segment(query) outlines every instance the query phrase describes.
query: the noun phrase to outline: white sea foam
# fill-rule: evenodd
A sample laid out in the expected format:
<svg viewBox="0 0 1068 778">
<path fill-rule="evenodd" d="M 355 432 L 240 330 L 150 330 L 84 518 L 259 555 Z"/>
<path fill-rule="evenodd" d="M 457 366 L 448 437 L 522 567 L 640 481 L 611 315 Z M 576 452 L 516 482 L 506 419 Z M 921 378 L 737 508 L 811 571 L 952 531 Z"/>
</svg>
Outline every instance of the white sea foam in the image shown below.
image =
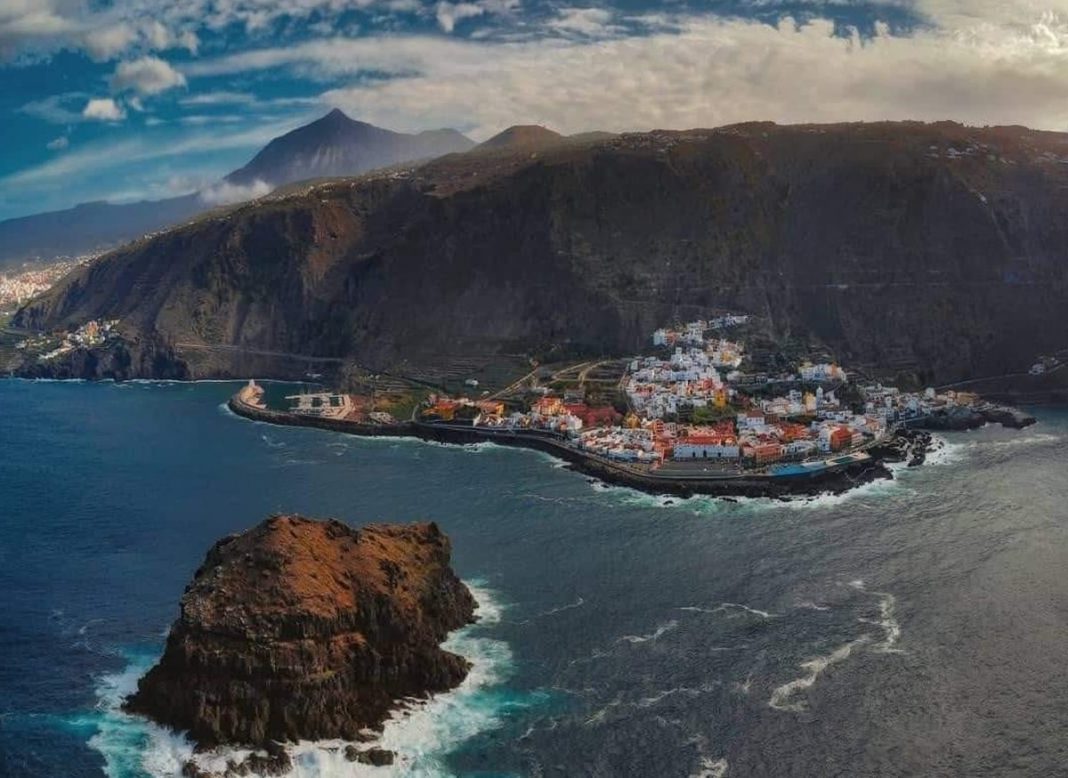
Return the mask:
<svg viewBox="0 0 1068 778">
<path fill-rule="evenodd" d="M 863 635 L 835 649 L 831 653 L 802 662 L 799 666 L 805 671 L 804 675 L 774 689 L 769 702 L 770 707 L 783 711 L 804 711 L 806 706 L 803 700 L 796 699 L 800 693 L 812 687 L 820 675 L 830 666 L 848 659 L 855 649 L 870 642 L 870 635 Z"/>
<path fill-rule="evenodd" d="M 742 604 L 730 602 L 725 602 L 712 608 L 697 606 L 683 606 L 678 608 L 678 610 L 711 614 L 726 612 L 737 611 L 743 612 L 758 616 L 765 619 L 778 618 L 780 614 L 775 614 L 770 612 L 758 609 Z"/>
<path fill-rule="evenodd" d="M 380 737 L 373 745 L 394 751 L 398 756 L 395 765 L 380 768 L 349 762 L 344 756 L 345 743 L 338 741 L 301 742 L 288 747 L 294 764 L 288 778 L 333 778 L 337 776 L 422 776 L 436 778 L 450 775 L 445 756 L 469 738 L 499 726 L 505 713 L 512 707 L 529 705 L 530 701 L 509 699 L 499 687 L 508 676 L 514 663 L 507 643 L 482 635 L 482 627 L 500 622 L 503 608 L 491 591 L 478 584 L 468 584 L 479 605 L 479 623 L 452 633 L 442 647 L 469 659 L 473 666 L 461 686 L 397 713 L 386 722 Z M 104 757 L 106 774 L 112 778 L 131 778 L 147 774 L 153 778 L 176 778 L 190 759 L 208 770 L 224 770 L 228 759 L 241 760 L 251 752 L 240 749 L 226 749 L 204 754 L 195 754 L 192 744 L 183 736 L 121 711 L 122 700 L 136 689 L 137 681 L 156 659 L 152 655 L 133 656 L 124 671 L 100 677 L 97 688 L 98 704 L 92 722 L 97 730 L 88 743 Z"/>
<path fill-rule="evenodd" d="M 722 758 L 714 759 L 710 757 L 703 757 L 700 762 L 696 771 L 691 774 L 690 778 L 726 778 L 729 772 L 729 765 L 726 759 Z"/>
<path fill-rule="evenodd" d="M 696 515 L 708 515 L 720 512 L 733 501 L 707 495 L 695 495 L 687 498 L 669 494 L 650 494 L 627 487 L 607 484 L 595 479 L 589 479 L 588 483 L 595 492 L 610 496 L 619 504 L 627 506 L 664 509 L 680 509 L 689 511 Z"/>
<path fill-rule="evenodd" d="M 879 598 L 879 619 L 858 618 L 859 622 L 880 627 L 884 634 L 884 639 L 874 646 L 874 650 L 884 653 L 901 653 L 901 649 L 894 648 L 901 636 L 901 629 L 896 617 L 896 599 L 894 595 L 886 592 L 872 592 L 867 590 L 864 581 L 859 579 L 850 582 L 849 586 L 857 590 Z"/>
<path fill-rule="evenodd" d="M 937 443 L 935 448 L 927 453 L 924 465 L 944 466 L 958 464 L 966 460 L 969 455 L 969 450 L 974 443 L 952 442 L 945 437 L 936 435 L 931 438 Z"/>
<path fill-rule="evenodd" d="M 653 632 L 641 635 L 625 635 L 619 638 L 617 642 L 624 642 L 634 644 L 638 644 L 657 640 L 665 634 L 675 629 L 678 625 L 677 620 L 671 620 L 658 626 Z"/>
<path fill-rule="evenodd" d="M 529 619 L 521 623 L 528 623 L 534 620 L 551 616 L 567 611 L 582 607 L 585 603 L 584 597 L 579 596 L 575 601 L 559 606 L 554 607 L 537 613 Z"/>
<path fill-rule="evenodd" d="M 822 672 L 828 667 L 849 658 L 856 649 L 869 645 L 871 651 L 881 653 L 902 653 L 896 646 L 902 634 L 895 612 L 897 599 L 890 593 L 869 591 L 863 579 L 854 579 L 847 584 L 850 588 L 879 598 L 879 617 L 875 619 L 857 618 L 858 622 L 878 627 L 883 631 L 882 640 L 876 642 L 873 635 L 865 633 L 837 648 L 829 654 L 802 662 L 799 666 L 806 671 L 804 675 L 774 689 L 769 702 L 770 707 L 785 711 L 800 711 L 805 709 L 805 702 L 796 698 L 800 693 L 812 687 Z"/>
<path fill-rule="evenodd" d="M 805 609 L 819 611 L 829 611 L 831 606 L 821 605 L 811 601 L 801 601 L 796 604 L 795 607 L 801 609 Z"/>
<path fill-rule="evenodd" d="M 698 687 L 675 687 L 657 692 L 634 700 L 625 700 L 621 697 L 617 697 L 597 710 L 584 721 L 584 725 L 595 725 L 605 721 L 609 713 L 616 708 L 649 708 L 657 705 L 664 700 L 675 696 L 696 697 L 709 693 L 719 688 L 719 683 L 705 683 Z"/>
</svg>

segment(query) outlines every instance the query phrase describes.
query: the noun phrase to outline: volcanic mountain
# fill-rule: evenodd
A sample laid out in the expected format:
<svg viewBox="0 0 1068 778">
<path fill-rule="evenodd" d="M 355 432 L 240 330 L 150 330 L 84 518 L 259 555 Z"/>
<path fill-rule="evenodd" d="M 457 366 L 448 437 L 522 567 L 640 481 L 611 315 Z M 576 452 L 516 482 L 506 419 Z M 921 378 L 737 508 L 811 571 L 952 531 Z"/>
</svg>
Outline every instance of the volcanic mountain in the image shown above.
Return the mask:
<svg viewBox="0 0 1068 778">
<path fill-rule="evenodd" d="M 377 369 L 436 363 L 471 354 L 629 354 L 644 346 L 653 330 L 673 320 L 725 308 L 755 314 L 772 343 L 813 337 L 850 365 L 940 382 L 1026 370 L 1037 355 L 1063 349 L 1068 319 L 1068 135 L 1012 127 L 974 128 L 953 124 L 894 123 L 788 126 L 760 123 L 701 130 L 598 136 L 508 153 L 454 153 L 418 167 L 285 191 L 130 246 L 75 274 L 16 314 L 17 326 L 50 330 L 98 319 L 120 319 L 134 353 L 124 360 L 30 369 L 82 375 L 228 376 L 245 372 L 236 354 L 285 353 L 352 361 Z M 262 371 L 284 376 L 288 369 L 279 364 Z"/>
<path fill-rule="evenodd" d="M 321 118 L 273 140 L 245 166 L 224 177 L 224 183 L 235 186 L 268 189 L 296 181 L 324 177 L 358 174 L 375 168 L 434 157 L 471 148 L 475 144 L 456 130 L 445 129 L 409 134 L 395 132 L 351 119 L 338 109 Z M 193 194 L 159 201 L 124 204 L 94 203 L 79 205 L 74 208 L 0 222 L 0 266 L 31 258 L 74 254 L 119 243 L 188 219 L 211 208 L 215 198 L 210 195 Z"/>
<path fill-rule="evenodd" d="M 537 125 L 517 125 L 510 127 L 486 141 L 478 145 L 477 149 L 485 151 L 490 150 L 533 150 L 557 144 L 565 140 L 564 136 L 547 128 Z"/>
<path fill-rule="evenodd" d="M 275 186 L 305 179 L 350 175 L 403 162 L 431 158 L 472 148 L 473 142 L 455 130 L 445 129 L 422 132 L 414 135 L 395 132 L 351 119 L 340 110 L 335 109 L 324 117 L 273 140 L 244 167 L 228 175 L 225 181 L 244 186 L 261 180 Z"/>
</svg>

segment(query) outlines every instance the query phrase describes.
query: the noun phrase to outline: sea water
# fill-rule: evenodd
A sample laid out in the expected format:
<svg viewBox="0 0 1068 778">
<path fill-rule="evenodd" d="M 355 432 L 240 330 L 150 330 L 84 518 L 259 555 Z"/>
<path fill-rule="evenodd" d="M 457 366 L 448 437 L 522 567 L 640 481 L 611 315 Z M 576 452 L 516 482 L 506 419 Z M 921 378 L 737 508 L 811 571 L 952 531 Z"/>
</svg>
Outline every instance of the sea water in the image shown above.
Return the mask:
<svg viewBox="0 0 1068 778">
<path fill-rule="evenodd" d="M 0 776 L 174 776 L 193 750 L 182 736 L 121 712 L 121 701 L 158 655 L 184 586 L 214 540 L 283 510 L 351 522 L 436 520 L 454 541 L 454 565 L 480 601 L 480 622 L 450 636 L 448 648 L 472 659 L 474 669 L 461 688 L 404 711 L 387 724 L 381 742 L 400 757 L 391 769 L 351 765 L 338 742 L 294 744 L 296 776 L 376 775 L 469 776 L 1053 775 L 1062 770 L 1068 720 L 1064 643 L 1068 630 L 1068 413 L 1034 408 L 1040 424 L 1019 432 L 994 427 L 942 436 L 945 446 L 922 468 L 897 468 L 894 481 L 873 483 L 846 495 L 789 502 L 659 497 L 597 484 L 539 453 L 486 445 L 462 448 L 267 426 L 235 417 L 224 409 L 231 384 L 79 384 L 5 381 L 0 393 Z"/>
</svg>

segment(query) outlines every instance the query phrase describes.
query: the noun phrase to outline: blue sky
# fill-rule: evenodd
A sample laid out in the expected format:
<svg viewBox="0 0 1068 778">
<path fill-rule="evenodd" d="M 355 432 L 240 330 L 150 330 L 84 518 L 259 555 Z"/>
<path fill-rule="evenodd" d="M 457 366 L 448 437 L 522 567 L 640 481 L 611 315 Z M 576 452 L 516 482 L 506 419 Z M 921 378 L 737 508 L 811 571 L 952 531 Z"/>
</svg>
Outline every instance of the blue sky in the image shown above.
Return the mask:
<svg viewBox="0 0 1068 778">
<path fill-rule="evenodd" d="M 1017 123 L 1052 129 L 1068 128 L 1068 1 L 914 0 L 857 3 L 850 0 L 684 0 L 656 3 L 626 0 L 590 5 L 530 0 L 82 0 L 0 0 L 0 105 L 4 130 L 0 156 L 0 220 L 98 199 L 117 201 L 160 198 L 207 189 L 221 176 L 244 163 L 265 141 L 337 107 L 360 119 L 403 131 L 452 126 L 479 140 L 514 123 L 542 123 L 564 132 L 715 126 L 738 121 L 770 119 L 780 122 L 950 118 L 976 124 Z"/>
</svg>

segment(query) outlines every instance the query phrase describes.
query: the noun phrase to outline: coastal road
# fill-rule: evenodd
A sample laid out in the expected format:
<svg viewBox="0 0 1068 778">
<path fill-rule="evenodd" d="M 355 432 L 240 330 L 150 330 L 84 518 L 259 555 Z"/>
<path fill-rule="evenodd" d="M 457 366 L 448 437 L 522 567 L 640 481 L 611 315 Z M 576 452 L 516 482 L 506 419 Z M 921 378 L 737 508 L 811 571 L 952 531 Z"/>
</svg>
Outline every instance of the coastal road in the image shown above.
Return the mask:
<svg viewBox="0 0 1068 778">
<path fill-rule="evenodd" d="M 535 368 L 511 384 L 490 396 L 488 399 L 498 399 L 504 395 L 508 394 L 514 391 L 526 381 L 535 376 L 541 366 L 535 364 Z"/>
<path fill-rule="evenodd" d="M 248 348 L 239 346 L 218 344 L 218 345 L 191 343 L 176 343 L 174 348 L 179 349 L 209 351 L 244 354 L 270 357 L 285 358 L 317 364 L 344 364 L 346 360 L 342 358 L 323 357 L 292 353 Z"/>
</svg>

